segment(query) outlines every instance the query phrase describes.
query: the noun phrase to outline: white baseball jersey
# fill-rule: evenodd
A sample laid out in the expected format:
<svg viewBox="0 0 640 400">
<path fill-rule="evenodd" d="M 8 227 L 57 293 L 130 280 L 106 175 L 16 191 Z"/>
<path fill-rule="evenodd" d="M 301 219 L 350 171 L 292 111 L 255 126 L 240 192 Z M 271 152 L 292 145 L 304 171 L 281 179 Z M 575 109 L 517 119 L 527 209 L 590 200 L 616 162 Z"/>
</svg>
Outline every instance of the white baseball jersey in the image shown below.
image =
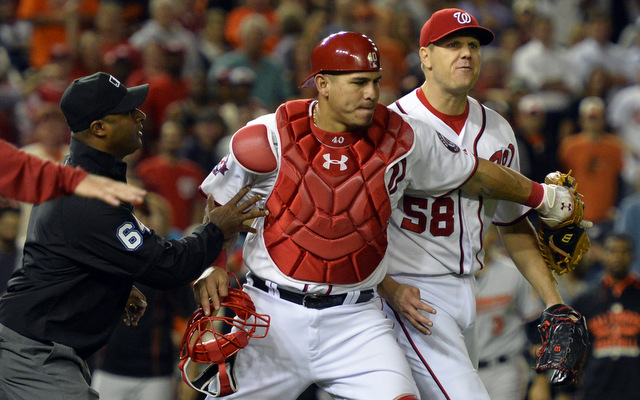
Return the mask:
<svg viewBox="0 0 640 400">
<path fill-rule="evenodd" d="M 514 203 L 502 202 L 471 195 L 456 190 L 445 195 L 437 197 L 415 191 L 406 191 L 398 206 L 393 212 L 389 229 L 389 247 L 387 251 L 390 275 L 398 282 L 416 287 L 420 290 L 421 300 L 435 308 L 437 313 L 426 315 L 433 323 L 430 336 L 421 333 L 385 303 L 385 312 L 393 322 L 400 346 L 404 349 L 422 398 L 433 400 L 443 399 L 489 400 L 489 396 L 477 372 L 478 356 L 477 335 L 475 321 L 475 297 L 476 283 L 473 274 L 484 265 L 483 239 L 490 223 L 501 224 L 515 223 L 528 212 L 527 208 Z M 427 122 L 440 139 L 480 157 L 519 171 L 518 151 L 513 131 L 506 121 L 497 113 L 468 98 L 469 112 L 465 123 L 459 135 L 427 108 L 424 93 L 418 88 L 397 101 L 390 108 L 400 113 L 410 115 Z"/>
<path fill-rule="evenodd" d="M 402 274 L 436 275 L 447 274 L 473 274 L 481 268 L 484 256 L 482 240 L 491 222 L 506 225 L 516 222 L 530 210 L 526 207 L 515 203 L 483 198 L 457 190 L 445 196 L 437 197 L 411 190 L 407 191 L 394 211 L 389 229 L 389 242 L 388 257 L 390 261 L 389 274 Z M 469 98 L 469 114 L 465 125 L 459 135 L 425 107 L 418 95 L 420 87 L 389 106 L 392 110 L 421 119 L 434 128 L 437 136 L 458 146 L 479 157 L 519 171 L 519 159 L 514 133 L 507 121 L 496 112 L 481 105 L 475 99 Z"/>
<path fill-rule="evenodd" d="M 387 167 L 384 177 L 392 209 L 408 188 L 423 191 L 433 196 L 440 196 L 458 188 L 466 182 L 475 170 L 477 159 L 436 133 L 425 124 L 405 115 L 404 119 L 410 122 L 415 134 L 413 146 L 405 156 L 395 162 L 399 168 Z M 387 271 L 386 257 L 366 280 L 350 285 L 335 285 L 304 281 L 297 281 L 282 273 L 266 249 L 262 235 L 264 219 L 255 220 L 253 226 L 258 230 L 258 234 L 248 234 L 244 245 L 243 258 L 249 270 L 263 279 L 274 282 L 280 286 L 302 292 L 339 294 L 356 290 L 375 288 L 385 275 Z M 217 203 L 224 204 L 244 186 L 250 185 L 252 189 L 247 196 L 259 194 L 264 198 L 260 205 L 264 205 L 271 193 L 279 173 L 278 169 L 270 173 L 262 174 L 250 171 L 238 163 L 232 151 L 210 174 L 201 185 L 202 192 L 212 194 Z M 275 114 L 269 114 L 251 121 L 248 125 L 263 124 L 267 128 L 272 151 L 279 161 L 281 145 L 276 122 Z M 326 154 L 325 168 L 341 168 L 340 162 L 342 155 Z M 234 146 L 233 138 L 229 148 Z M 324 148 L 331 152 L 330 147 Z M 311 104 L 309 111 L 315 105 Z"/>
</svg>

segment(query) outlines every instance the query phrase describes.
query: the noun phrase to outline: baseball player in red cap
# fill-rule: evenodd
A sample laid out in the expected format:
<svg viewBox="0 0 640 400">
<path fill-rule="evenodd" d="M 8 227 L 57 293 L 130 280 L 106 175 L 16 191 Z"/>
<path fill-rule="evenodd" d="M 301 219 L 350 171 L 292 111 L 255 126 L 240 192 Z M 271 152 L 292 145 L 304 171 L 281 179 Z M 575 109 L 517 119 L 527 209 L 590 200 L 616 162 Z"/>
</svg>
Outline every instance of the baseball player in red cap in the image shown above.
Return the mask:
<svg viewBox="0 0 640 400">
<path fill-rule="evenodd" d="M 269 210 L 269 218 L 253 223 L 257 233 L 246 236 L 243 258 L 249 272 L 244 290 L 251 295 L 258 313 L 270 315 L 270 329 L 266 337 L 251 341 L 235 357 L 232 399 L 294 399 L 313 382 L 338 399 L 384 400 L 417 399 L 418 393 L 411 371 L 374 290 L 387 273 L 388 218 L 406 191 L 422 191 L 440 197 L 458 189 L 540 207 L 542 215 L 553 215 L 563 220 L 570 216 L 549 203 L 565 193 L 533 182 L 514 171 L 474 156 L 424 123 L 391 111 L 379 103 L 381 71 L 379 51 L 369 37 L 353 32 L 338 32 L 320 41 L 311 54 L 311 73 L 301 86 L 316 86 L 318 99 L 296 100 L 282 104 L 276 112 L 253 120 L 235 133 L 230 142 L 230 152 L 202 183 L 201 190 L 223 203 L 237 188 L 251 184 L 251 195 L 263 195 L 259 206 Z M 194 288 L 206 313 L 211 312 L 207 298 L 215 295 L 216 282 L 206 277 L 197 281 Z M 219 379 L 212 379 L 204 390 L 212 397 L 219 395 Z"/>
<path fill-rule="evenodd" d="M 476 306 L 476 282 L 473 274 L 483 267 L 484 255 L 483 238 L 491 223 L 497 224 L 503 243 L 520 271 L 534 287 L 548 307 L 563 302 L 553 277 L 539 253 L 535 231 L 526 216 L 530 209 L 519 204 L 491 199 L 455 189 L 440 197 L 421 192 L 405 193 L 392 215 L 389 231 L 389 275 L 378 288 L 385 301 L 385 309 L 395 328 L 410 363 L 422 398 L 433 399 L 490 399 L 477 373 L 478 361 L 477 335 L 475 328 Z M 478 157 L 519 171 L 518 151 L 512 127 L 497 113 L 467 95 L 479 77 L 481 62 L 481 48 L 494 40 L 493 32 L 479 25 L 474 17 L 461 9 L 449 8 L 435 12 L 422 28 L 419 53 L 426 80 L 422 85 L 391 105 L 391 109 L 427 122 L 440 137 Z M 519 385 L 518 379 L 510 379 L 513 385 Z M 484 363 L 496 361 L 488 358 Z"/>
</svg>

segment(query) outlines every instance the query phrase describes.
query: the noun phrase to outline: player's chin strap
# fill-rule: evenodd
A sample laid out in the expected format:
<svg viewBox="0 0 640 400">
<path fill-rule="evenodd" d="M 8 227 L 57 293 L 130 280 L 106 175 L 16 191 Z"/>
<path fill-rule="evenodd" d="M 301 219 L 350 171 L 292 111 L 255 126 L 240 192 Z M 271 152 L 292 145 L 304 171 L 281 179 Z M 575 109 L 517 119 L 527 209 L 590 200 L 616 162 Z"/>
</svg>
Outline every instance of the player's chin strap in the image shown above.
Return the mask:
<svg viewBox="0 0 640 400">
<path fill-rule="evenodd" d="M 211 364 L 196 378 L 192 381 L 189 377 L 186 371 L 191 361 L 191 357 L 187 357 L 181 361 L 180 366 L 182 373 L 183 380 L 192 388 L 208 396 L 216 398 L 229 395 L 237 391 L 238 387 L 233 367 L 235 363 L 236 353 L 219 364 Z M 209 386 L 211 382 L 216 382 L 213 387 L 218 389 L 212 392 L 208 390 Z"/>
</svg>

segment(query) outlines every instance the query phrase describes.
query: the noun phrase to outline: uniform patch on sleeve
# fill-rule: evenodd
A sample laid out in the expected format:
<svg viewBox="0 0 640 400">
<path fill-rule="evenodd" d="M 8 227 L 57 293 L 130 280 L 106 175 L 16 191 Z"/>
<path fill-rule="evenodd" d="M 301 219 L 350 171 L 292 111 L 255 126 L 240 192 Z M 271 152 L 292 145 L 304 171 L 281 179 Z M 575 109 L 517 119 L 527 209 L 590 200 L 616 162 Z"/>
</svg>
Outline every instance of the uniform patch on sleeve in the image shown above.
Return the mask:
<svg viewBox="0 0 640 400">
<path fill-rule="evenodd" d="M 215 175 L 221 174 L 224 175 L 229 169 L 227 165 L 227 163 L 229 155 L 227 155 L 223 158 L 222 158 L 220 162 L 213 168 L 212 173 Z"/>
<path fill-rule="evenodd" d="M 116 236 L 123 245 L 127 251 L 132 251 L 138 249 L 143 243 L 143 234 L 140 230 L 134 223 L 130 222 L 125 222 L 117 228 Z"/>
<path fill-rule="evenodd" d="M 456 153 L 460 151 L 460 148 L 454 143 L 448 139 L 443 136 L 440 132 L 436 131 L 438 137 L 445 147 L 452 152 Z"/>
</svg>

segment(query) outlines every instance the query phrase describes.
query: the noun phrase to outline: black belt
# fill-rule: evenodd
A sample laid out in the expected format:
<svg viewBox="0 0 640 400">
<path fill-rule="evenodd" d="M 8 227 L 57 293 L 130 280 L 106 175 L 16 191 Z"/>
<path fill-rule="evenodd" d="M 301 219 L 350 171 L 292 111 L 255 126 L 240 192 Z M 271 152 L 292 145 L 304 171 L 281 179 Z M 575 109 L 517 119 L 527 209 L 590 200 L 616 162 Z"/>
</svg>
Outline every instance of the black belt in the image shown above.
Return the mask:
<svg viewBox="0 0 640 400">
<path fill-rule="evenodd" d="M 506 362 L 510 360 L 509 356 L 504 355 L 497 358 L 497 359 L 486 361 L 479 361 L 478 368 L 485 368 L 491 366 L 492 366 Z"/>
<path fill-rule="evenodd" d="M 336 306 L 343 305 L 348 294 L 333 295 L 309 294 L 298 293 L 278 288 L 277 290 L 280 298 L 303 306 L 307 308 L 316 309 L 322 309 Z M 370 288 L 369 290 L 361 291 L 354 304 L 367 302 L 374 298 L 374 291 Z M 265 292 L 269 293 L 269 288 L 264 280 L 252 274 L 249 276 L 253 281 L 253 286 Z"/>
</svg>

